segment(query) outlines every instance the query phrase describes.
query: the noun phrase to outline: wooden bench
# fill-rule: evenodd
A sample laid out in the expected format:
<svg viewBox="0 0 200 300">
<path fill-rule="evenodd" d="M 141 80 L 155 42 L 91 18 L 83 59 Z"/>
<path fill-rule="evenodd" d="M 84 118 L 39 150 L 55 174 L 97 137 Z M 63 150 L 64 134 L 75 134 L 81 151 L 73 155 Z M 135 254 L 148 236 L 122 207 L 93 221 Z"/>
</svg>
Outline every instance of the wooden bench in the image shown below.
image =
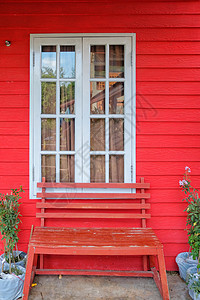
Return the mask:
<svg viewBox="0 0 200 300">
<path fill-rule="evenodd" d="M 144 191 L 150 188 L 150 183 L 145 183 L 142 177 L 140 183 L 71 183 L 45 183 L 44 178 L 42 183 L 38 183 L 37 187 L 42 188 L 42 192 L 37 194 L 37 198 L 41 198 L 41 202 L 37 204 L 37 208 L 42 210 L 35 216 L 41 219 L 41 227 L 36 227 L 30 239 L 26 273 L 24 285 L 23 300 L 28 299 L 29 289 L 32 283 L 35 274 L 80 275 L 93 275 L 130 276 L 153 277 L 163 299 L 169 299 L 169 295 L 163 251 L 163 246 L 154 233 L 151 228 L 146 228 L 146 219 L 150 219 L 150 214 L 146 211 L 150 209 L 150 204 L 145 201 L 150 198 L 150 194 Z M 81 255 L 132 256 L 139 255 L 143 256 L 143 271 L 90 270 L 60 270 L 44 269 L 43 254 L 68 255 Z M 74 219 L 88 219 L 120 219 L 122 223 L 122 227 L 118 228 L 87 228 L 45 227 L 45 223 L 52 219 Z M 123 220 L 127 219 L 137 219 L 141 224 L 140 228 L 131 227 L 127 228 L 123 227 Z M 95 189 L 109 189 L 105 192 L 94 192 Z M 109 193 L 110 189 L 116 189 L 120 189 L 120 192 L 115 192 Z M 37 258 L 40 254 L 40 267 L 38 268 Z M 73 187 L 82 191 L 70 192 Z M 159 273 L 155 269 L 158 264 Z M 64 188 L 64 192 L 57 192 Z M 122 194 L 121 189 L 126 189 Z M 48 191 L 53 188 L 54 192 Z M 82 189 L 88 190 L 84 193 Z"/>
</svg>

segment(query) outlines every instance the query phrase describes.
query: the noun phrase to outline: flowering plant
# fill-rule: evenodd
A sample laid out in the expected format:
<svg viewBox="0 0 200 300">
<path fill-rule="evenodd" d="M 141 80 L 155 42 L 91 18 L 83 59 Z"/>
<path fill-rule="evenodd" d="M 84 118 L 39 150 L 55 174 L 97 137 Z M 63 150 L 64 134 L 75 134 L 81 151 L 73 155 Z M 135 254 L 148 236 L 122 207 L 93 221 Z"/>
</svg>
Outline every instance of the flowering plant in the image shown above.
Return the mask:
<svg viewBox="0 0 200 300">
<path fill-rule="evenodd" d="M 23 190 L 21 186 L 19 190 L 15 189 L 11 189 L 11 194 L 0 194 L 0 231 L 2 235 L 2 239 L 6 240 L 5 241 L 5 257 L 8 258 L 10 266 L 9 270 L 11 274 L 11 264 L 13 258 L 14 260 L 14 256 L 13 251 L 18 241 L 19 223 L 21 222 L 19 217 L 21 216 L 19 210 L 20 202 L 19 204 L 20 194 Z"/>
<path fill-rule="evenodd" d="M 191 253 L 194 259 L 198 258 L 198 266 L 196 267 L 200 268 L 200 260 L 199 262 L 200 256 L 200 200 L 198 190 L 197 190 L 191 186 L 191 182 L 190 177 L 191 170 L 189 167 L 185 167 L 185 173 L 183 178 L 184 179 L 179 181 L 179 184 L 186 196 L 183 200 L 187 201 L 188 205 L 185 211 L 187 211 L 187 230 L 189 238 L 188 237 L 190 248 L 191 246 Z"/>
</svg>

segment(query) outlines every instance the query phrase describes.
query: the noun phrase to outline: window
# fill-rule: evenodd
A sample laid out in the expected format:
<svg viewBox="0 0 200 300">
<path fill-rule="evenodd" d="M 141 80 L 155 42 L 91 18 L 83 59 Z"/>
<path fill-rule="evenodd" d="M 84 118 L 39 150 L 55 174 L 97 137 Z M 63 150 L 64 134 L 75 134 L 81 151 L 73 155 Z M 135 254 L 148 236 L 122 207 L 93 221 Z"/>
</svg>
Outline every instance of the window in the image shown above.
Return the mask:
<svg viewBox="0 0 200 300">
<path fill-rule="evenodd" d="M 129 35 L 121 36 L 103 36 L 49 37 L 41 37 L 33 35 L 31 39 L 32 58 L 31 67 L 31 106 L 30 175 L 30 195 L 32 199 L 37 193 L 36 183 L 44 176 L 48 182 L 130 182 L 134 181 L 135 151 L 134 116 L 134 91 L 133 68 L 131 62 L 133 47 L 133 36 Z"/>
</svg>

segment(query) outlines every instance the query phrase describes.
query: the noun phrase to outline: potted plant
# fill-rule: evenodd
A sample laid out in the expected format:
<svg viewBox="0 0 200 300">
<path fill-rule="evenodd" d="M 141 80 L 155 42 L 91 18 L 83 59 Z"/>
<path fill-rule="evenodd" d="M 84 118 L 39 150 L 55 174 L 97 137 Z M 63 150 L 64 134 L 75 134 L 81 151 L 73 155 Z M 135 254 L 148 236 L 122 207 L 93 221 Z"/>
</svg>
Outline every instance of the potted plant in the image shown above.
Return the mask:
<svg viewBox="0 0 200 300">
<path fill-rule="evenodd" d="M 179 181 L 179 184 L 186 196 L 183 200 L 189 204 L 185 210 L 187 213 L 187 223 L 188 241 L 190 248 L 191 252 L 185 252 L 181 253 L 176 257 L 176 261 L 178 265 L 179 269 L 180 276 L 186 281 L 186 274 L 187 270 L 192 266 L 198 267 L 197 266 L 199 263 L 200 236 L 200 221 L 199 217 L 200 213 L 200 202 L 199 195 L 197 190 L 191 186 L 191 182 L 190 177 L 191 170 L 189 167 L 185 167 L 185 173 L 183 179 Z"/>
<path fill-rule="evenodd" d="M 18 260 L 14 252 L 14 250 L 18 241 L 18 237 L 20 218 L 20 214 L 19 209 L 20 205 L 19 201 L 20 197 L 20 193 L 23 192 L 22 187 L 21 186 L 19 190 L 13 188 L 10 194 L 0 194 L 0 230 L 2 237 L 4 241 L 4 260 L 2 264 L 0 276 L 0 300 L 13 300 L 17 299 L 22 296 L 23 287 L 23 283 L 25 276 L 25 268 L 16 264 L 16 260 Z M 5 263 L 6 260 L 9 263 Z"/>
</svg>

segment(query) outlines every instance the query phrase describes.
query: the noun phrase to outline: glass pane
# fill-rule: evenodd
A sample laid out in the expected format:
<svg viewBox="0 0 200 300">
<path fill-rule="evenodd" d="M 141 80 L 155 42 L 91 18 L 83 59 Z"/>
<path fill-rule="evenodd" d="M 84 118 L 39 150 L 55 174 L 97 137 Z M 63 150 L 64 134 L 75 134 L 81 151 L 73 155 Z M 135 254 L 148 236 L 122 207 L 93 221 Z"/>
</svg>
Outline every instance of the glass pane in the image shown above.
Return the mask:
<svg viewBox="0 0 200 300">
<path fill-rule="evenodd" d="M 122 155 L 110 155 L 109 160 L 109 182 L 119 183 L 123 183 L 124 181 L 124 156 Z"/>
<path fill-rule="evenodd" d="M 109 87 L 109 113 L 112 114 L 124 114 L 124 83 L 122 82 L 110 82 Z"/>
<path fill-rule="evenodd" d="M 44 78 L 56 78 L 56 46 L 42 46 L 42 64 L 41 77 Z"/>
<path fill-rule="evenodd" d="M 90 150 L 93 151 L 104 151 L 105 149 L 105 119 L 98 119 L 94 118 L 90 120 Z"/>
<path fill-rule="evenodd" d="M 104 114 L 105 112 L 105 82 L 90 82 L 90 110 L 91 114 Z"/>
<path fill-rule="evenodd" d="M 60 182 L 74 182 L 74 155 L 61 155 L 60 158 Z"/>
<path fill-rule="evenodd" d="M 91 155 L 90 158 L 90 182 L 105 182 L 105 156 L 103 155 Z"/>
<path fill-rule="evenodd" d="M 60 46 L 60 78 L 75 78 L 75 46 Z"/>
<path fill-rule="evenodd" d="M 60 121 L 60 150 L 63 151 L 73 151 L 75 148 L 75 120 L 70 118 L 71 119 L 67 119 L 61 118 Z"/>
<path fill-rule="evenodd" d="M 42 169 L 42 177 L 45 177 L 45 181 L 48 182 L 55 182 L 56 180 L 56 156 L 54 155 L 42 155 L 41 159 Z"/>
<path fill-rule="evenodd" d="M 90 61 L 90 77 L 93 78 L 105 78 L 105 46 L 103 45 L 99 45 L 95 46 L 91 46 Z"/>
<path fill-rule="evenodd" d="M 42 92 L 41 98 L 42 106 L 41 108 L 42 114 L 56 114 L 56 83 L 54 82 L 42 82 L 41 85 L 41 94 Z"/>
<path fill-rule="evenodd" d="M 109 150 L 112 151 L 123 151 L 124 149 L 124 120 L 122 119 L 116 118 L 115 120 L 114 118 L 109 120 Z"/>
<path fill-rule="evenodd" d="M 109 48 L 109 77 L 112 78 L 123 78 L 124 76 L 124 45 L 110 45 Z"/>
<path fill-rule="evenodd" d="M 56 149 L 56 119 L 51 119 L 43 118 L 41 121 L 41 150 L 44 151 L 55 151 Z"/>
<path fill-rule="evenodd" d="M 60 113 L 63 114 L 74 114 L 75 100 L 75 82 L 62 82 L 60 88 Z"/>
</svg>

